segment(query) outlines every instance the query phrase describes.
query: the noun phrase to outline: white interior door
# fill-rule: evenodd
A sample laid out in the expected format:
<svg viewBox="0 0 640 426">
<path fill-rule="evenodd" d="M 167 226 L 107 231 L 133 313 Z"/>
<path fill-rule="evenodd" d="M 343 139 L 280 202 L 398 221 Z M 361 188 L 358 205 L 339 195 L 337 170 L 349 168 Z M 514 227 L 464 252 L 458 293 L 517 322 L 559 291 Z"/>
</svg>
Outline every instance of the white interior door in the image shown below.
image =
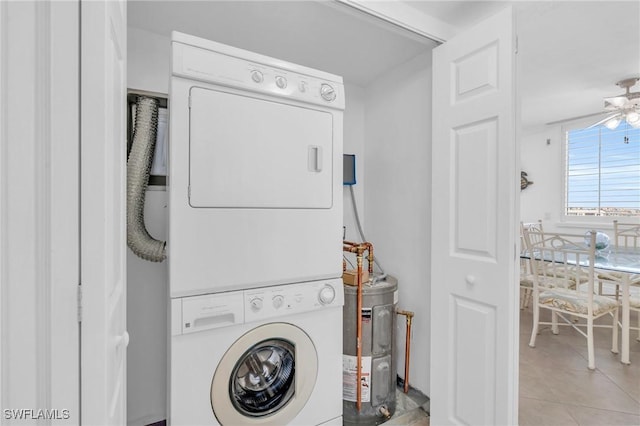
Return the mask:
<svg viewBox="0 0 640 426">
<path fill-rule="evenodd" d="M 126 152 L 126 1 L 86 1 L 81 4 L 81 252 L 81 277 L 83 318 L 81 328 L 81 397 L 82 423 L 87 425 L 126 424 L 126 349 L 128 341 L 126 330 L 126 235 L 125 206 Z"/>
<path fill-rule="evenodd" d="M 512 8 L 507 8 L 433 50 L 433 158 L 431 324 L 431 424 L 463 424 L 488 425 L 517 423 L 518 323 L 515 246 L 517 188 L 514 90 L 515 39 Z"/>
</svg>

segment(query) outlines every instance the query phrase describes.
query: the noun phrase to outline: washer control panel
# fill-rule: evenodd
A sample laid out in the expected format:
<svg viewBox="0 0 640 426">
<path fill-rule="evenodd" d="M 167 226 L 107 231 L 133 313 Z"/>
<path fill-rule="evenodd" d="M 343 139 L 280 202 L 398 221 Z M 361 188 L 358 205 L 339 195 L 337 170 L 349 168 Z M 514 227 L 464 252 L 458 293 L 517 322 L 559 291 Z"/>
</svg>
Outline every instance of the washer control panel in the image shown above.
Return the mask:
<svg viewBox="0 0 640 426">
<path fill-rule="evenodd" d="M 172 335 L 177 335 L 236 325 L 259 320 L 274 318 L 335 307 L 342 307 L 344 303 L 344 295 L 342 279 L 331 279 L 304 283 L 300 283 L 245 290 L 171 299 L 171 311 Z"/>
<path fill-rule="evenodd" d="M 245 302 L 245 322 L 305 312 L 343 305 L 344 301 L 342 279 L 329 280 L 295 284 L 248 290 L 244 290 Z"/>
<path fill-rule="evenodd" d="M 249 52 L 212 42 L 208 42 L 215 51 L 174 41 L 173 75 L 191 78 L 220 85 L 294 99 L 303 102 L 312 103 L 343 110 L 345 105 L 342 78 L 326 73 L 283 61 L 279 61 Z M 264 65 L 268 63 L 278 65 Z"/>
</svg>

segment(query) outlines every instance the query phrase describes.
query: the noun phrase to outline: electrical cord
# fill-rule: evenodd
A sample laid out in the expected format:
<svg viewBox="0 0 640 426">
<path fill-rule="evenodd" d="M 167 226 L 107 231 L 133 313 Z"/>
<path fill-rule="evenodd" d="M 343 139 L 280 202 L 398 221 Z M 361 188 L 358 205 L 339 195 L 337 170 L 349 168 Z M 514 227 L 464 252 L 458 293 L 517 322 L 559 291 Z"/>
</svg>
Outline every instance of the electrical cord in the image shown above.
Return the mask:
<svg viewBox="0 0 640 426">
<path fill-rule="evenodd" d="M 367 240 L 364 234 L 360 220 L 356 202 L 353 187 L 353 185 L 349 185 L 350 194 L 357 228 L 360 237 L 363 243 L 367 241 Z M 373 283 L 380 280 L 383 280 L 387 275 L 377 257 L 374 257 L 374 265 L 376 265 L 380 271 L 379 275 L 373 277 Z"/>
</svg>

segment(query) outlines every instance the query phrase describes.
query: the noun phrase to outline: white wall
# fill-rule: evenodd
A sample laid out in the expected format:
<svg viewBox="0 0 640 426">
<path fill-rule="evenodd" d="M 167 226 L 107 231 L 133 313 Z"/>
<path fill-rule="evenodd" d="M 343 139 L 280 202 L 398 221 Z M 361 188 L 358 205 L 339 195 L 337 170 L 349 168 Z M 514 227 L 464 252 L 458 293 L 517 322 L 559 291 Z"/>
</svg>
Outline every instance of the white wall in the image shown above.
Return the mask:
<svg viewBox="0 0 640 426">
<path fill-rule="evenodd" d="M 128 30 L 128 61 L 127 65 L 128 69 L 128 84 L 129 88 L 153 92 L 168 94 L 169 89 L 170 55 L 170 39 L 151 32 L 129 27 Z"/>
<path fill-rule="evenodd" d="M 559 125 L 523 134 L 521 142 L 521 170 L 527 172 L 529 180 L 533 181 L 532 185 L 521 191 L 520 197 L 521 209 L 521 221 L 526 222 L 534 222 L 540 219 L 547 225 L 554 226 L 561 220 L 563 191 L 564 190 L 562 173 L 563 165 L 562 137 Z"/>
<path fill-rule="evenodd" d="M 576 218 L 568 221 L 563 218 L 564 188 L 564 167 L 565 158 L 563 129 L 561 125 L 556 125 L 524 131 L 521 141 L 521 170 L 527 172 L 528 179 L 534 182 L 520 193 L 520 221 L 525 222 L 543 221 L 545 231 L 581 234 L 594 229 L 605 233 L 613 237 L 612 220 L 608 218 Z"/>
<path fill-rule="evenodd" d="M 430 288 L 431 154 L 431 54 L 430 50 L 387 73 L 367 88 L 365 120 L 365 211 L 367 237 L 374 245 L 374 251 L 387 273 L 397 277 L 399 284 L 399 308 L 416 312 L 413 323 L 412 350 L 410 369 L 410 385 L 429 395 L 430 333 Z M 404 361 L 403 356 L 405 325 L 401 316 L 397 324 L 398 372 L 404 377 Z"/>
<path fill-rule="evenodd" d="M 366 182 L 365 175 L 365 137 L 364 133 L 365 119 L 365 90 L 358 86 L 347 83 L 345 90 L 347 99 L 344 117 L 344 143 L 343 152 L 346 154 L 355 154 L 356 158 L 356 184 L 353 188 L 357 208 L 362 226 L 364 226 L 365 219 L 363 214 L 365 206 L 364 203 Z M 362 241 L 358 234 L 352 200 L 348 186 L 343 186 L 343 204 L 344 208 L 343 221 L 346 228 L 346 241 Z M 348 256 L 353 262 L 354 256 Z"/>
</svg>

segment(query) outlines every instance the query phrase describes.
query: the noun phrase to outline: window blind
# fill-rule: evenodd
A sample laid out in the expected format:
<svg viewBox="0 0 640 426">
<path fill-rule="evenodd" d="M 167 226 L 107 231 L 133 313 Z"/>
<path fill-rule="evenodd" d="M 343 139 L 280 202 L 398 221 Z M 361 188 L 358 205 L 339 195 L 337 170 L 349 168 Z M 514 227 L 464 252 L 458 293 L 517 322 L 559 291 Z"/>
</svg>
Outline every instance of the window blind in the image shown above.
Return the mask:
<svg viewBox="0 0 640 426">
<path fill-rule="evenodd" d="M 640 214 L 640 129 L 636 129 L 623 122 L 617 129 L 611 130 L 603 126 L 591 128 L 569 130 L 566 135 L 566 179 L 565 214 L 569 216 L 636 216 Z"/>
</svg>

